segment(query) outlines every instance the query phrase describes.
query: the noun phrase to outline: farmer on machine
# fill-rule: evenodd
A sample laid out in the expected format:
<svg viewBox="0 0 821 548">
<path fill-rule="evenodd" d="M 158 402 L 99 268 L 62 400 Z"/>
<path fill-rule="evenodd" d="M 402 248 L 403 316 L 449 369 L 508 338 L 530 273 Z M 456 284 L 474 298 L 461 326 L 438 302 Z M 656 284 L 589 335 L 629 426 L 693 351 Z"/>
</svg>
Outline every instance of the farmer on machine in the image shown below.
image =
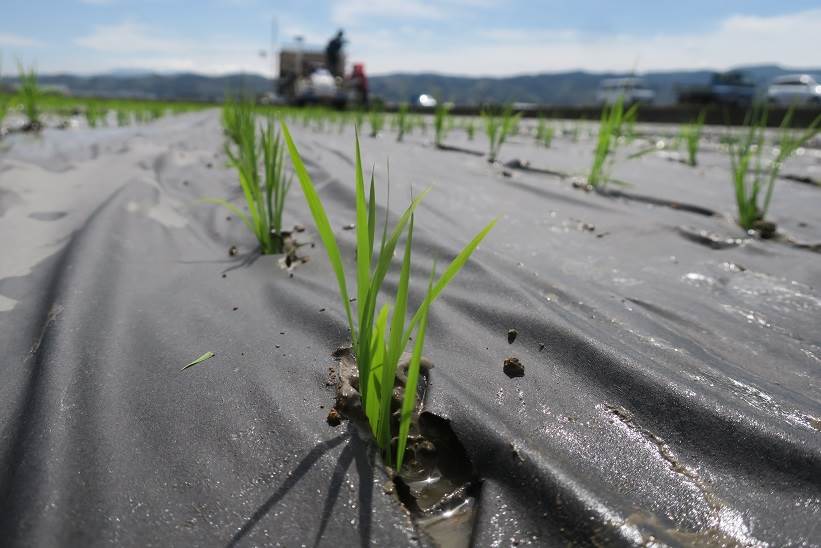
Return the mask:
<svg viewBox="0 0 821 548">
<path fill-rule="evenodd" d="M 342 76 L 344 67 L 340 67 L 340 53 L 345 43 L 344 32 L 340 29 L 335 36 L 329 42 L 325 49 L 327 68 L 334 76 Z"/>
</svg>

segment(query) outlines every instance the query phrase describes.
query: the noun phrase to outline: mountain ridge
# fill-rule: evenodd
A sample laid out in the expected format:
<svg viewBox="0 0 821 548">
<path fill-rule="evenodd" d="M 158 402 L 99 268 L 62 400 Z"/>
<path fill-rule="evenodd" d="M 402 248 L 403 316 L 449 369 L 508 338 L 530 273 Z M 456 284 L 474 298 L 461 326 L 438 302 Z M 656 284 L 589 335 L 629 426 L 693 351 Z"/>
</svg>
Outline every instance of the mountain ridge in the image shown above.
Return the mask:
<svg viewBox="0 0 821 548">
<path fill-rule="evenodd" d="M 577 70 L 560 72 L 523 74 L 512 76 L 486 77 L 461 76 L 430 72 L 412 73 L 397 72 L 369 77 L 371 94 L 390 102 L 411 101 L 422 93 L 432 94 L 442 100 L 464 105 L 517 102 L 573 106 L 593 104 L 599 82 L 606 78 L 629 76 L 626 72 L 594 72 Z M 151 72 L 141 69 L 115 69 L 106 73 L 86 76 L 66 73 L 40 75 L 40 81 L 45 86 L 65 90 L 77 95 L 150 98 L 173 100 L 220 101 L 228 92 L 243 89 L 256 95 L 274 90 L 274 81 L 258 74 L 231 74 L 212 76 L 192 72 L 164 73 Z M 638 75 L 655 91 L 657 104 L 669 104 L 674 102 L 679 88 L 706 84 L 715 70 L 692 70 L 649 71 Z M 762 92 L 775 76 L 794 73 L 809 73 L 821 82 L 821 68 L 790 68 L 769 64 L 745 66 L 734 69 L 744 71 Z M 15 79 L 8 77 L 3 80 L 9 82 Z"/>
</svg>

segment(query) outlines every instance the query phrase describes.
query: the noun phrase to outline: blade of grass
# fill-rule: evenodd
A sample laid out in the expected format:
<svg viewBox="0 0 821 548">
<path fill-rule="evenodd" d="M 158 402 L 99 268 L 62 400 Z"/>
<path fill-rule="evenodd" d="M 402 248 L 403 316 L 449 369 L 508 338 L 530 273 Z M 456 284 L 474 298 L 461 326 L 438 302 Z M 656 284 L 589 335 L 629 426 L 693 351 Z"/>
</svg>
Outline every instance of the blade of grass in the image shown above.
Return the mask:
<svg viewBox="0 0 821 548">
<path fill-rule="evenodd" d="M 182 368 L 180 371 L 183 371 L 191 367 L 199 364 L 215 356 L 215 354 L 209 351 L 203 354 Z"/>
<path fill-rule="evenodd" d="M 400 276 L 400 280 L 397 289 L 390 330 L 390 334 L 387 344 L 387 355 L 382 373 L 382 401 L 388 401 L 392 395 L 397 364 L 405 347 L 401 344 L 403 339 L 403 330 L 405 326 L 411 263 L 411 254 L 413 230 L 413 215 L 408 225 L 407 238 L 405 244 L 405 251 Z M 380 425 L 380 430 L 376 433 L 383 439 L 384 447 L 390 447 L 391 435 L 390 421 L 391 405 L 384 405 Z M 387 454 L 388 465 L 391 465 L 390 450 Z"/>
<path fill-rule="evenodd" d="M 418 381 L 429 308 L 433 298 L 432 286 L 436 268 L 434 264 L 429 281 L 427 294 L 420 308 L 421 314 L 419 325 L 417 331 L 417 336 L 407 374 L 403 399 L 400 414 L 398 441 L 396 460 L 396 469 L 401 471 L 410 426 L 416 402 L 416 392 Z"/>
</svg>

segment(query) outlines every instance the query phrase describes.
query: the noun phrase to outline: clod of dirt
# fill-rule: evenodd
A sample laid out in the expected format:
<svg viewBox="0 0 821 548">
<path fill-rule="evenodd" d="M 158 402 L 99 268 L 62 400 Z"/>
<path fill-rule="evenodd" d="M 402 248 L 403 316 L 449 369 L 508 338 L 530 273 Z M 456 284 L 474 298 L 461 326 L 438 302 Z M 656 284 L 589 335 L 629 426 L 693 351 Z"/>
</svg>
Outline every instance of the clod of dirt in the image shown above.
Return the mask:
<svg viewBox="0 0 821 548">
<path fill-rule="evenodd" d="M 752 229 L 759 233 L 760 237 L 763 239 L 768 239 L 772 238 L 775 234 L 777 228 L 775 223 L 769 221 L 763 220 L 756 220 L 752 225 Z"/>
<path fill-rule="evenodd" d="M 29 121 L 22 126 L 19 131 L 24 132 L 38 132 L 42 130 L 43 126 L 41 122 L 37 121 Z"/>
<path fill-rule="evenodd" d="M 341 423 L 342 419 L 340 415 L 335 408 L 332 408 L 329 413 L 326 419 L 328 425 L 332 427 L 338 427 Z"/>
<path fill-rule="evenodd" d="M 586 192 L 589 192 L 593 190 L 593 186 L 589 184 L 583 179 L 578 179 L 571 182 L 573 188 L 582 190 Z"/>
<path fill-rule="evenodd" d="M 355 228 L 355 224 L 351 223 L 343 226 L 343 230 L 352 230 Z"/>
<path fill-rule="evenodd" d="M 515 329 L 510 329 L 507 334 L 507 339 L 509 344 L 512 344 L 515 340 L 518 334 L 517 330 Z"/>
<path fill-rule="evenodd" d="M 305 227 L 303 225 L 297 224 L 293 227 L 294 232 L 300 233 L 305 231 Z"/>
<path fill-rule="evenodd" d="M 231 256 L 236 256 L 238 253 L 238 248 L 234 245 L 232 245 L 229 249 L 228 253 L 230 257 Z"/>
<path fill-rule="evenodd" d="M 539 352 L 542 352 L 544 349 L 545 348 L 545 344 L 544 343 L 540 343 L 539 346 Z"/>
<path fill-rule="evenodd" d="M 475 517 L 475 508 L 480 485 L 464 448 L 449 425 L 449 421 L 423 410 L 427 387 L 432 364 L 423 357 L 417 391 L 417 400 L 411 423 L 402 471 L 389 471 L 393 480 L 383 485 L 383 491 L 398 498 L 414 519 L 422 534 L 429 542 L 424 545 L 457 547 L 468 546 Z M 359 381 L 356 361 L 350 347 L 337 349 L 333 354 L 338 360 L 336 407 L 339 416 L 348 419 L 363 432 L 369 432 L 370 428 L 362 407 L 358 391 Z M 405 352 L 397 368 L 394 387 L 394 402 L 392 417 L 392 430 L 398 429 L 399 409 L 407 380 L 407 371 L 411 356 Z"/>
<path fill-rule="evenodd" d="M 504 362 L 503 370 L 506 375 L 511 378 L 520 377 L 524 377 L 524 367 L 521 363 L 519 359 L 515 357 L 508 357 Z"/>
<path fill-rule="evenodd" d="M 290 231 L 282 231 L 277 233 L 272 230 L 272 236 L 281 240 L 283 256 L 279 260 L 280 267 L 289 272 L 290 276 L 293 277 L 293 270 L 295 267 L 308 262 L 309 258 L 306 256 L 299 256 L 297 253 L 300 248 L 308 244 L 305 242 L 299 242 L 295 239 Z M 300 232 L 295 226 L 293 232 Z M 313 248 L 313 242 L 309 243 Z"/>
</svg>

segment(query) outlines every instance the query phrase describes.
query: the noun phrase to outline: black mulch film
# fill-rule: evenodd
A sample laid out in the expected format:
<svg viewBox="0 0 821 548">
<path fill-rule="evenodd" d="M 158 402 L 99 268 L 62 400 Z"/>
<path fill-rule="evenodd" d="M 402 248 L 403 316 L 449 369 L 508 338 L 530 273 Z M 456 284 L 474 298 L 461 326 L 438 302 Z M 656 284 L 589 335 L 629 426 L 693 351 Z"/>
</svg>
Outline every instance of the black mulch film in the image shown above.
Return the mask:
<svg viewBox="0 0 821 548">
<path fill-rule="evenodd" d="M 386 198 L 386 160 L 390 158 L 391 212 L 402 210 L 413 192 L 432 186 L 416 217 L 411 301 L 418 306 L 434 260 L 442 266 L 491 218 L 500 217 L 497 225 L 431 310 L 425 353 L 432 364 L 424 417 L 457 441 L 474 478 L 469 528 L 452 546 L 597 545 L 819 546 L 821 537 L 821 254 L 780 240 L 762 240 L 743 233 L 732 221 L 734 206 L 727 153 L 706 143 L 695 169 L 657 154 L 616 162 L 613 177 L 631 183 L 610 194 L 583 191 L 558 173 L 584 174 L 595 143 L 557 136 L 549 150 L 520 135 L 504 145 L 496 166 L 475 155 L 437 149 L 418 131 L 397 144 L 393 135 L 361 138 L 365 164 L 375 166 L 380 205 Z M 284 213 L 287 226 L 302 225 L 300 253 L 309 260 L 288 271 L 272 256 L 255 257 L 253 236 L 225 210 L 200 202 L 205 197 L 240 199 L 236 176 L 226 165 L 217 110 L 171 117 L 140 128 L 58 131 L 5 137 L 0 153 L 0 546 L 408 546 L 432 544 L 409 505 L 401 502 L 374 449 L 348 420 L 333 428 L 326 419 L 335 397 L 333 351 L 349 341 L 336 283 L 298 185 L 294 185 Z M 354 223 L 353 129 L 324 133 L 293 126 L 294 137 L 323 200 L 349 266 L 353 264 Z M 769 215 L 792 242 L 821 242 L 821 188 L 793 180 L 819 175 L 818 151 L 810 149 L 785 164 Z M 447 144 L 482 151 L 486 142 L 451 132 Z M 179 369 L 208 350 L 216 356 L 184 371 Z M 715 215 L 663 205 L 664 200 L 697 206 Z M 510 159 L 548 172 L 504 167 Z M 507 375 L 514 357 L 524 375 Z M 394 289 L 399 271 L 392 271 L 385 285 Z"/>
</svg>

